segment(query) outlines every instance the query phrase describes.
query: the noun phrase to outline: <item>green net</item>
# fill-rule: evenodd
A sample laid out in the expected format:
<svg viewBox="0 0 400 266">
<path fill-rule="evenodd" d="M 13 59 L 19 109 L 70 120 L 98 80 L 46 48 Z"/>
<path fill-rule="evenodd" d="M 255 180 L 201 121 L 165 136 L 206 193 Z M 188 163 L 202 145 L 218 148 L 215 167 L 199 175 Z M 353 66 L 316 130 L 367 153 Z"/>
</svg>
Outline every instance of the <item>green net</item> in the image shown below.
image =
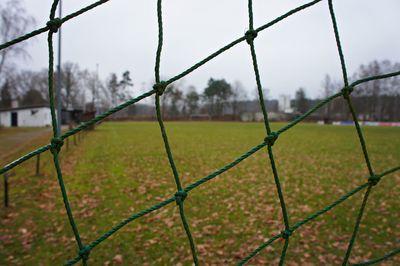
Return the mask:
<svg viewBox="0 0 400 266">
<path fill-rule="evenodd" d="M 83 264 L 87 265 L 90 253 L 95 247 L 129 223 L 137 219 L 174 202 L 177 204 L 184 229 L 190 246 L 194 264 L 199 265 L 196 247 L 184 209 L 184 202 L 189 192 L 235 166 L 266 146 L 280 203 L 283 220 L 284 230 L 263 243 L 237 264 L 243 265 L 265 248 L 280 238 L 284 238 L 284 243 L 281 253 L 279 265 L 283 265 L 284 263 L 291 235 L 299 228 L 335 207 L 357 193 L 366 190 L 355 223 L 353 232 L 343 259 L 343 265 L 347 265 L 353 248 L 368 198 L 372 189 L 383 177 L 400 170 L 400 166 L 388 170 L 382 173 L 375 173 L 371 164 L 362 131 L 352 104 L 351 93 L 355 87 L 368 81 L 392 77 L 400 74 L 400 71 L 366 78 L 349 83 L 335 15 L 332 0 L 328 0 L 328 4 L 341 64 L 344 85 L 341 91 L 325 99 L 297 118 L 275 132 L 271 130 L 266 109 L 258 67 L 254 40 L 259 33 L 292 15 L 323 1 L 319 0 L 312 1 L 293 9 L 260 27 L 254 29 L 252 0 L 248 0 L 248 8 L 249 22 L 248 31 L 241 37 L 228 44 L 186 70 L 166 81 L 160 80 L 160 62 L 163 43 L 162 0 L 157 0 L 158 34 L 158 46 L 156 54 L 155 73 L 155 84 L 151 90 L 135 98 L 129 100 L 62 134 L 57 131 L 57 121 L 55 112 L 53 72 L 54 68 L 53 45 L 53 36 L 62 24 L 96 7 L 108 2 L 108 0 L 100 0 L 80 10 L 62 18 L 56 18 L 55 13 L 59 0 L 54 0 L 50 12 L 50 19 L 46 26 L 33 31 L 23 36 L 0 45 L 0 51 L 41 33 L 48 32 L 49 65 L 48 72 L 48 87 L 52 120 L 53 136 L 50 143 L 27 154 L 1 168 L 0 174 L 5 173 L 16 166 L 38 154 L 51 150 L 63 200 L 70 224 L 75 237 L 79 252 L 76 257 L 67 261 L 64 265 L 72 265 L 82 260 Z M 59 154 L 64 140 L 120 110 L 155 94 L 155 106 L 158 120 L 167 155 L 176 185 L 176 193 L 167 199 L 130 216 L 92 242 L 84 244 L 77 228 L 69 202 L 59 161 Z M 169 143 L 160 108 L 160 97 L 170 84 L 182 78 L 224 52 L 243 41 L 247 42 L 250 49 L 261 108 L 264 118 L 266 137 L 262 142 L 235 160 L 214 172 L 185 187 L 182 186 Z M 323 106 L 339 97 L 343 97 L 347 103 L 354 122 L 369 175 L 365 182 L 339 198 L 331 204 L 294 224 L 290 225 L 285 203 L 285 200 L 274 158 L 273 146 L 280 135 L 300 122 Z M 380 257 L 354 265 L 368 265 L 380 262 L 400 253 L 400 247 Z"/>
</svg>

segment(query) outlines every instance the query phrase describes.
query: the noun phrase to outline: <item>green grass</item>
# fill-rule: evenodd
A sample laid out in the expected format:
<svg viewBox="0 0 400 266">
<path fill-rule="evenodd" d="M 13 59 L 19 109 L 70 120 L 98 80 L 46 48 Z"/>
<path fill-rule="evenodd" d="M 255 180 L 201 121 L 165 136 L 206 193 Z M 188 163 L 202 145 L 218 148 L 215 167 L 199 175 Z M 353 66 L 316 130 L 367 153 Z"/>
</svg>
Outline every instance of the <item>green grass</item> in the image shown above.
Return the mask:
<svg viewBox="0 0 400 266">
<path fill-rule="evenodd" d="M 176 189 L 157 124 L 149 122 L 104 123 L 94 131 L 87 133 L 77 146 L 71 145 L 67 152 L 64 147 L 61 154 L 66 186 L 75 218 L 84 242 L 89 243 L 127 217 L 174 194 Z M 202 265 L 231 265 L 237 263 L 250 252 L 283 228 L 280 207 L 266 149 L 262 149 L 236 167 L 190 192 L 185 202 L 185 208 Z M 311 124 L 301 124 L 282 134 L 273 147 L 291 224 L 324 207 L 355 187 L 366 182 L 368 174 L 354 126 L 322 126 Z M 77 250 L 63 205 L 50 154 L 42 156 L 43 176 L 34 177 L 34 160 L 17 167 L 11 181 L 11 208 L 0 210 L 0 265 L 59 265 L 76 256 Z M 265 133 L 262 123 L 172 123 L 165 123 L 173 154 L 184 186 L 218 169 L 263 141 Z M 124 265 L 191 265 L 190 248 L 183 229 L 176 204 L 171 204 L 164 208 L 132 222 L 95 248 L 90 255 L 90 265 L 116 264 L 113 258 L 118 254 L 122 255 Z M 288 249 L 287 265 L 340 265 L 348 243 L 364 190 L 331 211 L 294 232 Z M 380 256 L 400 246 L 399 176 L 398 172 L 385 177 L 372 191 L 351 258 L 352 263 Z M 374 170 L 378 173 L 400 165 L 400 128 L 363 127 Z M 279 240 L 251 260 L 250 265 L 276 264 L 284 241 Z M 400 262 L 400 255 L 383 264 L 397 266 Z M 285 125 L 276 123 L 272 128 L 277 129 Z"/>
<path fill-rule="evenodd" d="M 37 141 L 44 136 L 49 136 L 50 132 L 50 128 L 34 127 L 8 127 L 10 128 L 0 127 L 0 162 L 7 162 L 11 156 L 15 156 L 19 152 L 26 152 L 26 149 L 30 147 L 30 142 L 34 139 L 36 143 Z"/>
</svg>

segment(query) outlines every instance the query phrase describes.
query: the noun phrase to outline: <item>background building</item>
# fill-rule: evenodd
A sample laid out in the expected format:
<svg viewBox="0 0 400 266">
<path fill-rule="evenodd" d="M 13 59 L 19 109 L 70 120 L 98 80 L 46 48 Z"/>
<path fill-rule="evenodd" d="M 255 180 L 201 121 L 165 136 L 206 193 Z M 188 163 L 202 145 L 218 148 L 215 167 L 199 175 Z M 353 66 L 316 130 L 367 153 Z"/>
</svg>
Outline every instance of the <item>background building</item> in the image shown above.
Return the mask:
<svg viewBox="0 0 400 266">
<path fill-rule="evenodd" d="M 280 112 L 288 113 L 292 113 L 293 111 L 293 109 L 291 107 L 291 96 L 289 95 L 280 95 L 278 101 L 278 108 Z"/>
<path fill-rule="evenodd" d="M 47 106 L 40 105 L 42 106 L 19 107 L 0 109 L 0 126 L 9 127 L 42 127 L 51 125 L 51 117 L 50 108 Z"/>
</svg>

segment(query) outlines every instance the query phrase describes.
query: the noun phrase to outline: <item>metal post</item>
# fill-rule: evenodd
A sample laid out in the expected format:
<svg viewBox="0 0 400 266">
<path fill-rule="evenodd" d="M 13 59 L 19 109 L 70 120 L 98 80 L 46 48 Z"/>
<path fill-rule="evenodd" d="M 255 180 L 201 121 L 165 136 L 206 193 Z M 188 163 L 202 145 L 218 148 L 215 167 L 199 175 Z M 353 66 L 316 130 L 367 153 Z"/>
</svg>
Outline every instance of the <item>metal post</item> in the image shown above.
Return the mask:
<svg viewBox="0 0 400 266">
<path fill-rule="evenodd" d="M 57 77 L 57 87 L 56 92 L 57 112 L 57 130 L 58 136 L 61 135 L 61 121 L 62 123 L 61 117 L 62 113 L 61 108 L 62 105 L 61 100 L 61 38 L 62 28 L 61 26 L 58 30 L 58 56 Z M 59 18 L 62 18 L 62 0 L 60 0 L 59 3 Z"/>
<path fill-rule="evenodd" d="M 8 195 L 8 173 L 5 173 L 4 176 L 4 207 L 8 207 L 9 198 Z"/>
</svg>

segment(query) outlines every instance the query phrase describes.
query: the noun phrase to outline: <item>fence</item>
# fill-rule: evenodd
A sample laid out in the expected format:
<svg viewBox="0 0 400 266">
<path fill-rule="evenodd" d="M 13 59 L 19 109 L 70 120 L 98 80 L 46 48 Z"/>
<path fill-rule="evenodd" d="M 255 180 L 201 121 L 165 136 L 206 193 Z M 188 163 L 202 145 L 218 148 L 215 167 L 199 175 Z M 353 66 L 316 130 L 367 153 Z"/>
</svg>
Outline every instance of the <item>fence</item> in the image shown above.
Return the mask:
<svg viewBox="0 0 400 266">
<path fill-rule="evenodd" d="M 62 24 L 96 7 L 108 2 L 108 0 L 101 0 L 63 18 L 55 18 L 55 12 L 59 0 L 54 0 L 50 12 L 50 19 L 45 27 L 38 29 L 16 39 L 0 45 L 0 50 L 28 39 L 41 33 L 48 32 L 49 70 L 48 76 L 49 94 L 52 119 L 53 137 L 50 143 L 27 154 L 5 166 L 0 171 L 0 175 L 34 156 L 49 150 L 52 154 L 62 196 L 70 224 L 74 234 L 79 251 L 76 257 L 69 260 L 65 265 L 72 265 L 82 260 L 83 264 L 87 264 L 91 250 L 130 222 L 174 202 L 177 204 L 182 222 L 191 250 L 194 264 L 199 265 L 195 244 L 184 209 L 184 201 L 188 194 L 197 187 L 225 172 L 264 147 L 267 149 L 282 212 L 284 230 L 262 244 L 237 264 L 243 265 L 265 248 L 279 238 L 283 238 L 285 242 L 281 254 L 279 264 L 283 266 L 288 248 L 290 237 L 299 228 L 335 207 L 353 195 L 364 190 L 365 192 L 355 223 L 353 231 L 342 264 L 347 266 L 370 193 L 383 177 L 400 170 L 400 165 L 379 174 L 375 173 L 371 164 L 361 128 L 352 104 L 351 93 L 355 87 L 368 81 L 392 77 L 400 74 L 400 71 L 358 80 L 350 84 L 347 75 L 346 66 L 333 6 L 333 0 L 327 0 L 341 65 L 344 85 L 341 91 L 323 100 L 301 116 L 275 132 L 271 130 L 265 106 L 254 41 L 259 33 L 292 15 L 293 15 L 324 0 L 317 0 L 306 3 L 259 27 L 254 29 L 252 0 L 248 0 L 249 29 L 244 35 L 225 46 L 181 73 L 165 81 L 160 80 L 160 61 L 163 42 L 162 0 L 157 0 L 158 33 L 158 46 L 156 54 L 155 71 L 155 84 L 151 90 L 107 111 L 61 135 L 57 130 L 57 122 L 55 113 L 53 71 L 54 67 L 53 46 L 53 36 Z M 132 215 L 92 242 L 83 244 L 70 207 L 58 156 L 65 139 L 102 120 L 114 113 L 145 98 L 155 95 L 155 105 L 157 117 L 166 152 L 176 185 L 177 191 L 173 196 L 150 207 Z M 240 157 L 214 172 L 185 187 L 182 186 L 169 143 L 160 108 L 160 97 L 170 84 L 182 78 L 229 49 L 243 41 L 247 42 L 250 49 L 261 108 L 263 113 L 266 138 L 258 145 L 254 147 Z M 366 182 L 340 197 L 334 202 L 293 225 L 289 224 L 284 195 L 281 187 L 272 147 L 280 135 L 300 122 L 324 105 L 339 97 L 344 97 L 352 116 L 368 170 L 369 176 Z M 355 264 L 356 265 L 370 265 L 387 259 L 400 253 L 400 247 L 379 258 Z"/>
</svg>

